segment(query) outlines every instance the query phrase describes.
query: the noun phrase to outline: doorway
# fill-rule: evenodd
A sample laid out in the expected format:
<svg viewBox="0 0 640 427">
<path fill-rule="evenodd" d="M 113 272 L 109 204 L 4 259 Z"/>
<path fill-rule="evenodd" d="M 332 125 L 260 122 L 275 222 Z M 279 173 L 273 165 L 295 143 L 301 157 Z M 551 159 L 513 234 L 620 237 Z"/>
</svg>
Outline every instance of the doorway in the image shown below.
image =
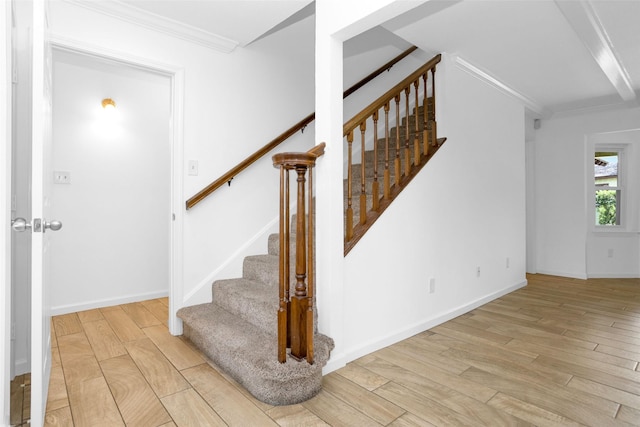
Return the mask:
<svg viewBox="0 0 640 427">
<path fill-rule="evenodd" d="M 52 250 L 51 313 L 55 315 L 167 296 L 170 288 L 171 172 L 171 139 L 170 134 L 171 84 L 170 77 L 106 59 L 55 48 L 53 54 L 53 176 L 52 209 L 53 217 L 64 222 L 63 232 L 57 235 Z"/>
<path fill-rule="evenodd" d="M 76 67 L 78 72 L 90 70 L 103 72 L 106 76 L 83 77 L 62 88 L 54 88 L 54 104 L 58 98 L 70 103 L 76 89 L 86 83 L 102 88 L 113 75 L 130 82 L 121 85 L 130 89 L 119 96 L 119 113 L 124 116 L 123 127 L 105 126 L 95 137 L 97 122 L 81 117 L 88 111 L 70 112 L 72 118 L 63 123 L 69 133 L 65 137 L 73 138 L 76 143 L 86 142 L 84 149 L 102 141 L 102 152 L 86 151 L 79 157 L 80 167 L 73 162 L 65 163 L 63 152 L 54 148 L 53 170 L 67 174 L 54 174 L 50 178 L 55 181 L 53 200 L 65 232 L 79 229 L 78 225 L 88 225 L 89 233 L 79 242 L 77 232 L 73 249 L 83 249 L 77 259 L 72 259 L 70 271 L 76 271 L 91 257 L 99 262 L 93 277 L 73 285 L 83 298 L 51 299 L 42 314 L 45 318 L 51 314 L 149 298 L 159 295 L 170 295 L 169 326 L 172 333 L 179 334 L 181 330 L 175 316 L 175 301 L 181 301 L 181 288 L 173 286 L 182 275 L 182 247 L 174 243 L 181 241 L 182 225 L 182 127 L 183 70 L 165 65 L 155 67 L 144 60 L 114 55 L 104 57 L 92 47 L 86 48 L 80 43 L 65 41 L 54 45 L 55 66 L 63 63 L 68 67 Z M 94 193 L 101 195 L 99 199 L 91 201 L 83 196 L 70 207 L 55 201 L 64 198 L 91 179 L 86 173 L 89 162 L 94 162 L 93 173 L 108 163 L 109 155 L 112 160 L 135 162 L 136 173 L 117 184 L 114 176 L 105 184 L 94 183 Z M 125 142 L 130 142 L 129 149 L 140 141 L 127 125 L 127 121 L 138 125 L 143 124 L 146 129 L 161 129 L 161 135 L 153 138 L 156 143 L 150 153 L 127 152 Z M 99 292 L 116 287 L 111 282 L 99 281 L 103 274 L 121 270 L 129 272 L 128 281 L 135 291 L 124 290 L 120 282 L 119 295 Z M 145 242 L 145 236 L 133 232 L 144 228 L 149 234 L 149 224 L 154 225 L 153 233 L 146 235 L 150 241 L 161 233 L 161 243 L 154 239 L 156 246 L 162 245 L 162 255 L 151 256 L 148 252 L 131 250 L 135 243 Z M 132 200 L 108 201 L 106 196 L 109 191 L 130 196 L 132 183 L 141 181 L 146 183 L 147 193 Z M 17 317 L 16 324 L 22 322 L 29 325 L 29 299 L 22 305 L 11 302 L 11 312 Z M 143 281 L 156 282 L 156 277 L 130 273 L 133 266 L 164 276 L 156 288 L 135 288 Z M 108 212 L 113 216 L 99 218 L 92 213 L 73 216 L 78 208 L 86 205 L 100 206 L 99 213 Z M 147 103 L 140 105 L 128 100 L 139 87 L 153 88 L 151 95 L 139 96 Z M 161 145 L 163 150 L 160 173 L 155 175 L 149 164 Z M 130 231 L 126 236 L 111 242 L 98 239 L 105 236 L 110 237 L 122 228 Z M 9 260 L 17 263 L 12 272 L 29 269 L 29 260 L 16 260 L 12 255 Z M 118 255 L 128 263 L 127 268 L 121 268 L 104 254 L 106 248 L 109 256 Z M 161 103 L 164 109 L 161 118 L 150 118 L 148 112 Z M 123 175 L 124 168 L 121 162 L 107 168 L 109 173 Z M 57 238 L 51 253 L 61 251 L 59 255 L 64 256 L 65 245 Z M 148 174 L 162 183 L 162 188 L 153 190 Z M 57 273 L 52 271 L 51 276 L 63 272 L 65 263 L 56 258 Z M 6 357 L 3 364 L 12 368 L 15 364 L 14 358 Z M 81 98 L 93 89 L 84 86 L 84 91 L 76 96 Z M 58 284 L 54 283 L 50 292 L 52 296 L 58 293 Z M 54 122 L 64 110 L 54 108 Z M 135 211 L 135 206 L 147 206 L 143 214 Z M 109 132 L 119 129 L 121 139 Z M 100 283 L 89 291 L 87 283 Z M 155 222 L 150 218 L 157 214 L 161 219 Z M 22 116 L 19 111 L 13 115 L 15 120 Z M 60 182 L 60 175 L 65 175 L 67 182 Z M 67 220 L 65 209 L 73 211 Z M 43 349 L 30 348 L 32 354 Z M 57 237 L 62 238 L 66 233 L 57 233 Z M 95 101 L 101 108 L 101 98 Z M 132 255 L 145 254 L 137 259 Z M 29 333 L 23 337 L 29 342 Z M 95 256 L 100 250 L 103 256 Z"/>
</svg>

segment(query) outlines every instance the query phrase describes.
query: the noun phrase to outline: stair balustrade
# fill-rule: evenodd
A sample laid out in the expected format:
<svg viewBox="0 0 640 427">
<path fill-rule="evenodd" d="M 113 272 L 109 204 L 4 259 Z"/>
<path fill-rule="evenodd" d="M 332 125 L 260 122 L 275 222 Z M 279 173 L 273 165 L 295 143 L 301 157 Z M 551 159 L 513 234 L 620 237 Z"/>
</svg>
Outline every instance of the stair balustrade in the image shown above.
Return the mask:
<svg viewBox="0 0 640 427">
<path fill-rule="evenodd" d="M 314 363 L 314 303 L 314 226 L 313 169 L 317 158 L 324 154 L 325 143 L 321 143 L 305 153 L 280 153 L 273 156 L 273 165 L 280 170 L 280 212 L 279 231 L 280 235 L 279 266 L 279 305 L 277 317 L 278 323 L 278 361 L 285 364 L 287 357 L 287 348 L 290 348 L 290 355 L 299 360 L 306 359 L 309 364 Z M 295 285 L 292 296 L 290 285 L 290 240 L 290 171 L 295 171 L 297 175 L 296 217 L 295 274 Z"/>
<path fill-rule="evenodd" d="M 221 176 L 188 199 L 185 203 L 186 211 L 194 207 L 226 183 L 230 184 L 233 178 L 299 131 L 303 132 L 306 127 L 315 120 L 315 111 L 288 129 L 280 135 L 265 145 Z M 416 50 L 417 46 L 412 46 L 396 57 L 381 66 L 352 86 L 343 92 L 343 99 L 347 97 L 386 71 L 388 71 L 397 63 Z"/>
<path fill-rule="evenodd" d="M 437 55 L 415 71 L 343 125 L 343 133 L 346 143 L 347 171 L 345 225 L 345 255 L 350 251 L 382 212 L 417 173 L 446 139 L 437 137 L 435 79 L 436 66 L 441 60 L 441 55 Z M 360 164 L 353 164 L 353 141 L 359 130 Z M 382 138 L 378 137 L 379 118 L 382 111 L 384 115 L 384 129 Z M 390 105 L 394 105 L 395 127 L 390 129 Z M 383 167 L 382 195 L 380 194 L 379 167 Z M 368 123 L 372 123 L 372 137 L 367 133 Z M 381 147 L 384 152 L 383 161 L 379 161 Z M 359 195 L 354 195 L 354 186 L 359 189 Z M 369 144 L 373 144 L 373 149 L 366 151 Z M 354 200 L 357 196 L 358 202 L 354 210 Z M 401 102 L 404 97 L 404 111 L 402 111 Z M 358 217 L 358 222 L 354 225 L 354 216 Z M 353 171 L 359 167 L 359 174 Z M 392 185 L 391 180 L 392 173 L 394 178 Z M 358 216 L 354 213 L 357 208 Z"/>
</svg>

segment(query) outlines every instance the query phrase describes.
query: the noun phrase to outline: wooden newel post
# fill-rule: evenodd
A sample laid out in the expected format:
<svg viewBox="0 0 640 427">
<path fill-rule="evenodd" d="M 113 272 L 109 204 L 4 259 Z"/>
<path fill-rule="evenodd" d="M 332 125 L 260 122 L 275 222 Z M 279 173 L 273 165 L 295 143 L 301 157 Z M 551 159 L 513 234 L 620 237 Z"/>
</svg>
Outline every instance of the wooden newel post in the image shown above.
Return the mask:
<svg viewBox="0 0 640 427">
<path fill-rule="evenodd" d="M 296 233 L 295 276 L 296 280 L 294 296 L 291 300 L 291 320 L 290 324 L 291 342 L 291 355 L 299 359 L 306 357 L 306 329 L 307 289 L 306 280 L 307 276 L 306 253 L 305 194 L 305 177 L 307 170 L 307 165 L 298 165 L 295 169 L 297 173 L 297 200 Z"/>
<path fill-rule="evenodd" d="M 291 356 L 299 360 L 306 359 L 308 363 L 313 364 L 313 346 L 314 324 L 313 306 L 314 288 L 314 215 L 312 170 L 315 165 L 316 158 L 324 154 L 325 143 L 322 143 L 305 153 L 281 153 L 273 156 L 274 166 L 280 168 L 280 239 L 278 331 L 278 360 L 282 363 L 286 362 L 287 348 L 291 349 Z M 290 170 L 295 170 L 297 177 L 297 186 L 295 276 L 295 285 L 293 295 L 290 295 L 289 279 L 290 275 L 289 254 L 290 233 L 289 218 L 289 174 Z M 308 203 L 304 198 L 308 193 Z"/>
</svg>

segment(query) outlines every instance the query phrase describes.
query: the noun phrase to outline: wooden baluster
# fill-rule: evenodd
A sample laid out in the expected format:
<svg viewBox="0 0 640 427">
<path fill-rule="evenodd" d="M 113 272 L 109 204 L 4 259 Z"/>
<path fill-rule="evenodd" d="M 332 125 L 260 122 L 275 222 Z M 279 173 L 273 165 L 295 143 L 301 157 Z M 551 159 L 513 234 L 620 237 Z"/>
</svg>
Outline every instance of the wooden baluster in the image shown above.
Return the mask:
<svg viewBox="0 0 640 427">
<path fill-rule="evenodd" d="M 437 144 L 437 133 L 436 110 L 436 100 L 435 81 L 435 77 L 436 67 L 435 64 L 431 70 L 432 76 L 432 119 L 431 117 L 432 123 L 431 130 L 432 142 L 435 147 Z"/>
<path fill-rule="evenodd" d="M 411 161 L 410 157 L 409 136 L 409 130 L 410 126 L 409 121 L 409 117 L 410 113 L 409 108 L 409 104 L 410 86 L 405 88 L 405 135 L 404 166 L 404 174 L 407 178 L 410 173 Z"/>
<path fill-rule="evenodd" d="M 395 177 L 395 183 L 398 187 L 400 185 L 402 174 L 401 170 L 400 153 L 400 128 L 401 124 L 400 119 L 399 105 L 400 101 L 400 94 L 395 95 L 396 117 L 396 147 L 394 167 Z"/>
<path fill-rule="evenodd" d="M 307 309 L 305 314 L 306 338 L 306 359 L 309 364 L 314 364 L 314 318 L 313 314 L 314 306 L 313 302 L 315 281 L 314 272 L 314 253 L 315 247 L 314 242 L 315 224 L 314 220 L 315 214 L 315 209 L 313 195 L 313 165 L 309 166 L 308 189 L 308 219 L 307 242 L 308 246 L 307 253 Z"/>
<path fill-rule="evenodd" d="M 388 102 L 384 105 L 385 119 L 385 158 L 384 181 L 384 199 L 390 199 L 390 176 L 389 153 L 389 117 L 390 103 Z"/>
<path fill-rule="evenodd" d="M 291 321 L 290 276 L 291 269 L 290 264 L 290 257 L 291 217 L 290 208 L 291 204 L 290 199 L 290 176 L 289 172 L 290 168 L 288 168 L 286 173 L 285 186 L 286 184 L 285 201 L 285 230 L 284 239 L 285 243 L 284 262 L 285 269 L 284 288 L 284 293 L 287 304 L 287 331 L 286 338 L 287 348 L 290 348 L 291 338 L 290 334 L 291 330 L 290 325 Z"/>
<path fill-rule="evenodd" d="M 366 222 L 367 211 L 366 202 L 366 173 L 365 169 L 366 165 L 365 156 L 365 143 L 366 121 L 364 121 L 360 124 L 361 140 L 361 172 L 360 176 L 361 180 L 360 208 L 360 224 L 365 224 Z"/>
<path fill-rule="evenodd" d="M 281 364 L 286 362 L 286 350 L 289 345 L 288 340 L 288 316 L 290 308 L 289 301 L 289 268 L 288 264 L 289 256 L 288 236 L 289 224 L 287 213 L 288 209 L 288 177 L 289 173 L 284 165 L 280 165 L 280 215 L 279 230 L 280 236 L 279 281 L 279 297 L 278 322 L 278 360 Z"/>
<path fill-rule="evenodd" d="M 352 130 L 347 134 L 348 152 L 348 159 L 347 182 L 347 199 L 346 222 L 346 240 L 349 241 L 353 238 L 353 219 L 352 196 L 352 156 L 353 130 Z"/>
<path fill-rule="evenodd" d="M 419 79 L 414 82 L 415 102 L 415 107 L 414 118 L 415 124 L 414 147 L 414 165 L 419 166 L 421 158 L 421 153 L 419 141 L 418 137 L 419 133 L 419 91 L 418 93 L 419 85 Z"/>
<path fill-rule="evenodd" d="M 423 90 L 424 94 L 423 99 L 423 130 L 422 134 L 423 144 L 423 150 L 425 157 L 428 156 L 429 148 L 428 131 L 427 126 L 428 128 L 428 102 L 427 83 L 428 73 L 425 72 L 422 77 L 423 79 Z"/>
<path fill-rule="evenodd" d="M 373 114 L 374 130 L 374 167 L 373 174 L 374 172 L 372 187 L 372 195 L 373 199 L 372 206 L 372 210 L 377 212 L 379 209 L 379 194 L 378 171 L 378 117 L 379 113 L 377 109 Z"/>
<path fill-rule="evenodd" d="M 293 298 L 291 298 L 291 355 L 296 358 L 301 359 L 305 357 L 307 345 L 306 340 L 306 327 L 305 322 L 308 305 L 306 281 L 307 276 L 306 241 L 306 223 L 305 200 L 305 176 L 307 167 L 303 165 L 296 165 L 297 179 L 297 204 L 296 227 L 296 252 L 295 256 L 296 264 L 296 281 Z"/>
</svg>

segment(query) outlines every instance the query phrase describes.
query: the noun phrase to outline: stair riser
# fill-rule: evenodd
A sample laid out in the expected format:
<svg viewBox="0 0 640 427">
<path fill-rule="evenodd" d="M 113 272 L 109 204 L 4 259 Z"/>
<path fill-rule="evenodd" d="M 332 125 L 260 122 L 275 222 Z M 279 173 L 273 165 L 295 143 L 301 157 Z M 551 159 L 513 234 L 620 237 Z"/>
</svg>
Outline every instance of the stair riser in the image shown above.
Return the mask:
<svg viewBox="0 0 640 427">
<path fill-rule="evenodd" d="M 254 257 L 246 257 L 243 263 L 243 278 L 252 280 L 263 283 L 267 286 L 277 287 L 279 282 L 279 261 L 277 256 L 271 256 L 267 259 L 265 259 Z"/>
<path fill-rule="evenodd" d="M 311 365 L 305 362 L 297 362 L 289 357 L 286 363 L 282 364 L 277 361 L 277 335 L 267 334 L 215 304 L 204 304 L 197 306 L 183 308 L 177 313 L 183 320 L 185 337 L 192 341 L 211 361 L 237 381 L 259 400 L 271 405 L 290 405 L 306 401 L 320 392 L 322 379 L 322 368 L 326 363 L 334 345 L 332 339 L 319 334 L 314 337 L 314 347 L 315 363 Z"/>
<path fill-rule="evenodd" d="M 262 289 L 263 292 L 252 292 L 252 288 L 262 287 L 262 284 L 255 283 L 251 284 L 228 280 L 216 281 L 212 286 L 212 301 L 229 312 L 241 318 L 268 333 L 273 334 L 277 334 L 277 324 L 278 294 L 276 289 L 272 289 L 270 292 L 266 289 Z"/>
</svg>

